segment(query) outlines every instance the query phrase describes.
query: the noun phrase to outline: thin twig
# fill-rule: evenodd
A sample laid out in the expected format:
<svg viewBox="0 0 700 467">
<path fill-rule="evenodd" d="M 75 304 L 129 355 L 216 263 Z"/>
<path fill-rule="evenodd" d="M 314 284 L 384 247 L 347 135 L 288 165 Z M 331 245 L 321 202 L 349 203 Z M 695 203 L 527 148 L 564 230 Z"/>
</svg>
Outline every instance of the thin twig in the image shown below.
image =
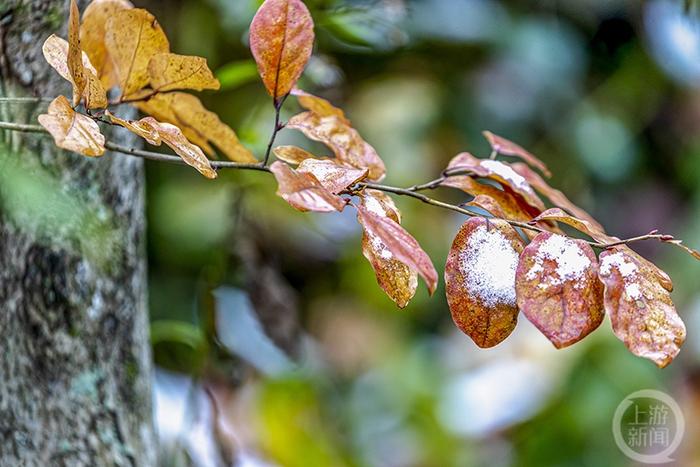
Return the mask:
<svg viewBox="0 0 700 467">
<path fill-rule="evenodd" d="M 276 137 L 279 131 L 283 129 L 284 127 L 280 120 L 280 116 L 282 107 L 286 98 L 286 96 L 278 101 L 274 100 L 275 116 L 275 121 L 273 130 L 269 141 L 263 161 L 261 166 L 267 166 Z"/>
<path fill-rule="evenodd" d="M 0 103 L 11 103 L 9 104 L 16 103 L 34 103 L 51 102 L 53 99 L 45 97 L 0 97 Z"/>
</svg>

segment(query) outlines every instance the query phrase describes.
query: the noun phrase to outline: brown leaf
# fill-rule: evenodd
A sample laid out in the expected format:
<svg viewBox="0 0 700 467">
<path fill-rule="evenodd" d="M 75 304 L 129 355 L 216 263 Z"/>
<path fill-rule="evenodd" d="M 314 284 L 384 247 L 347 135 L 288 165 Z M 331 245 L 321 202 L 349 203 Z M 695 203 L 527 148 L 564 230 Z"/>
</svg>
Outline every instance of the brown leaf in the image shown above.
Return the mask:
<svg viewBox="0 0 700 467">
<path fill-rule="evenodd" d="M 362 205 L 357 206 L 358 214 L 358 219 L 368 235 L 375 236 L 385 245 L 388 252 L 395 258 L 419 274 L 427 284 L 430 294 L 433 294 L 437 286 L 438 275 L 429 257 L 414 238 L 394 220 L 390 217 L 379 215 Z"/>
<path fill-rule="evenodd" d="M 105 139 L 95 121 L 84 115 L 75 112 L 67 98 L 63 96 L 59 96 L 49 105 L 47 114 L 43 114 L 38 117 L 39 123 L 52 135 L 57 146 L 84 155 L 94 157 L 103 155 L 105 151 Z"/>
<path fill-rule="evenodd" d="M 685 326 L 675 309 L 669 293 L 659 282 L 656 272 L 627 251 L 616 247 L 601 253 L 599 276 L 605 287 L 604 297 L 606 310 L 610 316 L 613 330 L 617 337 L 624 342 L 628 349 L 634 354 L 651 360 L 662 368 L 668 365 L 679 352 L 686 336 Z"/>
<path fill-rule="evenodd" d="M 385 292 L 400 308 L 404 308 L 414 295 L 417 288 L 417 272 L 394 256 L 383 241 L 376 235 L 363 230 L 362 247 L 363 254 L 373 268 L 378 284 Z M 360 196 L 362 205 L 367 210 L 379 216 L 387 217 L 400 224 L 400 214 L 393 201 L 388 195 L 382 192 L 368 189 L 363 191 Z"/>
<path fill-rule="evenodd" d="M 273 152 L 278 159 L 293 165 L 298 165 L 306 159 L 317 159 L 314 155 L 303 149 L 296 146 L 279 146 L 275 148 L 274 147 Z"/>
<path fill-rule="evenodd" d="M 80 33 L 81 45 L 89 57 L 96 70 L 97 75 L 106 89 L 120 84 L 105 44 L 105 29 L 107 20 L 121 10 L 133 8 L 132 4 L 126 0 L 93 0 L 83 12 L 82 25 Z"/>
<path fill-rule="evenodd" d="M 567 213 L 563 210 L 559 208 L 551 208 L 541 213 L 540 215 L 533 219 L 533 221 L 556 221 L 564 223 L 584 233 L 599 242 L 604 243 L 611 243 L 619 241 L 619 238 L 610 236 L 600 229 L 597 224 L 593 224 L 586 220 L 577 218 Z"/>
<path fill-rule="evenodd" d="M 373 181 L 380 181 L 385 175 L 386 170 L 384 164 L 373 147 L 363 140 L 357 131 L 338 117 L 332 115 L 323 117 L 309 111 L 297 115 L 291 118 L 285 127 L 298 130 L 309 138 L 323 143 L 334 151 L 336 158 L 352 166 L 360 168 L 366 168 L 370 171 L 368 178 Z"/>
<path fill-rule="evenodd" d="M 162 140 L 157 127 L 152 124 L 153 119 L 149 117 L 136 121 L 126 120 L 119 118 L 107 111 L 105 113 L 112 123 L 119 125 L 127 129 L 146 140 L 151 145 L 159 146 Z"/>
<path fill-rule="evenodd" d="M 234 130 L 220 120 L 216 114 L 206 109 L 198 98 L 190 94 L 179 92 L 170 92 L 163 94 L 158 94 L 143 102 L 134 103 L 140 110 L 152 116 L 158 120 L 173 124 L 181 128 L 186 137 L 195 144 L 199 146 L 209 154 L 213 155 L 213 150 L 208 142 L 214 143 L 225 155 L 228 159 L 236 162 L 249 163 L 258 162 L 253 155 L 239 140 Z"/>
<path fill-rule="evenodd" d="M 583 241 L 548 232 L 544 232 L 538 235 L 523 251 L 516 273 L 516 291 L 518 306 L 525 315 L 552 343 L 557 348 L 563 348 L 579 341 L 599 326 L 604 317 L 603 308 L 602 286 L 598 280 L 598 267 L 596 257 L 590 246 Z"/>
<path fill-rule="evenodd" d="M 257 64 L 260 75 L 267 90 L 276 102 L 290 92 L 301 75 L 311 55 L 314 41 L 314 27 L 313 20 L 307 8 L 301 0 L 266 0 L 258 10 L 250 26 L 250 47 Z"/>
<path fill-rule="evenodd" d="M 80 20 L 79 11 L 75 0 L 70 0 L 69 11 L 68 38 L 68 43 L 67 64 L 73 86 L 73 106 L 78 105 L 82 98 L 84 90 L 87 84 L 83 63 L 83 58 L 82 51 L 80 47 Z"/>
<path fill-rule="evenodd" d="M 484 210 L 493 216 L 497 218 L 505 219 L 509 219 L 504 212 L 500 204 L 493 198 L 487 195 L 480 194 L 473 198 L 470 202 L 466 203 L 466 205 L 471 206 L 478 207 Z"/>
<path fill-rule="evenodd" d="M 297 172 L 303 172 L 312 174 L 329 191 L 335 194 L 339 193 L 363 179 L 367 177 L 367 169 L 359 169 L 342 165 L 334 160 L 326 159 L 322 160 L 318 159 L 305 159 L 297 168 Z"/>
<path fill-rule="evenodd" d="M 492 347 L 503 341 L 516 327 L 518 311 L 516 304 L 515 274 L 519 256 L 524 246 L 519 236 L 511 226 L 502 220 L 473 217 L 464 223 L 454 239 L 445 268 L 446 296 L 453 319 L 458 328 L 470 337 L 481 348 Z"/>
<path fill-rule="evenodd" d="M 122 99 L 126 99 L 149 84 L 148 62 L 156 54 L 169 52 L 169 42 L 164 32 L 155 17 L 146 10 L 134 8 L 117 11 L 107 20 L 105 27 L 105 44 L 112 60 L 118 77 L 122 95 Z"/>
<path fill-rule="evenodd" d="M 199 91 L 206 89 L 216 90 L 220 89 L 220 84 L 207 65 L 207 60 L 201 57 L 180 55 L 171 53 L 161 53 L 153 56 L 148 63 L 148 71 L 150 78 L 150 85 L 154 91 L 163 92 L 178 89 L 189 89 Z"/>
<path fill-rule="evenodd" d="M 83 78 L 87 81 L 83 87 L 82 92 L 78 97 L 78 103 L 84 96 L 86 103 L 86 107 L 90 109 L 105 108 L 108 103 L 106 93 L 101 83 L 98 78 L 95 70 L 86 54 L 82 51 Z M 65 79 L 73 84 L 74 93 L 78 88 L 74 82 L 68 66 L 69 43 L 56 35 L 52 35 L 47 38 L 42 47 L 43 54 L 48 63 Z"/>
<path fill-rule="evenodd" d="M 700 252 L 684 245 L 682 240 L 672 239 L 674 238 L 670 238 L 662 241 L 666 243 L 671 244 L 681 249 L 698 260 L 700 260 Z"/>
<path fill-rule="evenodd" d="M 334 106 L 327 100 L 311 94 L 295 87 L 290 93 L 295 96 L 302 107 L 316 114 L 321 117 L 336 116 L 347 125 L 351 126 L 350 122 L 346 117 L 342 110 Z"/>
<path fill-rule="evenodd" d="M 312 173 L 299 172 L 284 163 L 276 160 L 270 167 L 270 169 L 278 183 L 277 195 L 281 197 L 297 210 L 302 211 L 328 212 L 337 211 L 342 211 L 346 204 L 345 200 L 327 190 Z"/>
<path fill-rule="evenodd" d="M 494 151 L 503 155 L 519 157 L 529 164 L 529 165 L 538 169 L 548 177 L 551 177 L 551 173 L 545 164 L 534 155 L 517 144 L 500 136 L 494 134 L 489 131 L 484 131 L 483 134 L 486 138 Z"/>
</svg>

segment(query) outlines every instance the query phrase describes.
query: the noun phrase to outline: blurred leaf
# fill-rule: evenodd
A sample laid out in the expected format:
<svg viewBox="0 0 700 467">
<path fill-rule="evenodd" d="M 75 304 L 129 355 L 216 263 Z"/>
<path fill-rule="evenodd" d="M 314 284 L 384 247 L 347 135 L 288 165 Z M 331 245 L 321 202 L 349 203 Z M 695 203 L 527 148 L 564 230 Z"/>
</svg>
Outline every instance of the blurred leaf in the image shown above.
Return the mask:
<svg viewBox="0 0 700 467">
<path fill-rule="evenodd" d="M 221 90 L 228 90 L 237 88 L 254 80 L 258 77 L 257 66 L 253 60 L 241 60 L 224 65 L 217 69 L 215 74 L 221 85 Z"/>
<path fill-rule="evenodd" d="M 206 361 L 208 346 L 205 335 L 198 326 L 184 321 L 165 320 L 153 321 L 150 328 L 151 340 L 154 350 L 154 358 L 157 365 L 172 370 L 196 373 L 201 370 Z"/>
</svg>

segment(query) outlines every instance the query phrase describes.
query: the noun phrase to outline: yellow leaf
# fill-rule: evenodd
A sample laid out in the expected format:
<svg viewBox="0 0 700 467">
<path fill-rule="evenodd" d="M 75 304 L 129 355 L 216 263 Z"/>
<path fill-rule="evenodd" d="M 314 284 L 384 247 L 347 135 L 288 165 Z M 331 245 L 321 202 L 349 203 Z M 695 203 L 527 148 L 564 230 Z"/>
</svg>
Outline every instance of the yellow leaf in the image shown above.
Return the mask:
<svg viewBox="0 0 700 467">
<path fill-rule="evenodd" d="M 250 29 L 250 46 L 264 84 L 276 103 L 289 93 L 301 75 L 312 53 L 314 38 L 313 21 L 307 8 L 301 0 L 266 0 L 259 9 L 252 22 Z"/>
<path fill-rule="evenodd" d="M 157 129 L 152 125 L 150 120 L 146 118 L 136 121 L 126 120 L 119 118 L 107 111 L 106 110 L 105 115 L 110 118 L 110 121 L 127 129 L 136 134 L 144 139 L 150 144 L 157 146 L 161 145 L 161 138 Z"/>
<path fill-rule="evenodd" d="M 107 20 L 122 10 L 134 8 L 128 0 L 93 0 L 83 12 L 82 23 L 80 34 L 81 46 L 90 59 L 96 70 L 96 74 L 100 79 L 104 87 L 108 89 L 119 84 L 109 53 L 105 44 L 105 32 Z"/>
<path fill-rule="evenodd" d="M 172 92 L 163 94 L 157 94 L 147 101 L 135 103 L 140 110 L 154 117 L 158 120 L 168 122 L 178 126 L 189 140 L 201 147 L 209 154 L 214 154 L 209 142 L 213 143 L 231 160 L 236 162 L 251 163 L 258 162 L 250 151 L 241 144 L 233 130 L 219 119 L 217 115 L 207 110 L 196 96 L 179 92 Z"/>
<path fill-rule="evenodd" d="M 51 35 L 44 43 L 42 47 L 42 51 L 47 62 L 65 79 L 73 84 L 74 91 L 77 89 L 70 71 L 68 64 L 69 45 L 67 41 L 55 35 Z M 86 54 L 82 52 L 82 57 L 83 75 L 86 80 L 86 84 L 82 91 L 82 96 L 85 100 L 87 108 L 92 109 L 105 108 L 108 103 L 106 93 L 101 83 L 98 78 L 95 70 Z"/>
<path fill-rule="evenodd" d="M 103 155 L 105 150 L 105 139 L 95 121 L 84 115 L 75 112 L 67 98 L 59 95 L 49 106 L 47 114 L 43 114 L 38 117 L 39 123 L 52 135 L 57 146 L 72 151 L 88 156 L 94 157 Z"/>
<path fill-rule="evenodd" d="M 105 31 L 105 43 L 114 64 L 122 94 L 122 99 L 127 98 L 149 84 L 148 64 L 152 56 L 156 54 L 169 52 L 169 43 L 167 37 L 154 16 L 144 9 L 126 9 L 117 12 L 107 20 Z"/>
<path fill-rule="evenodd" d="M 68 50 L 67 63 L 73 86 L 73 106 L 77 105 L 80 101 L 87 83 L 82 57 L 82 52 L 80 46 L 80 28 L 79 11 L 75 0 L 70 1 L 69 15 L 68 38 Z"/>
<path fill-rule="evenodd" d="M 150 83 L 153 90 L 162 92 L 177 89 L 190 89 L 200 91 L 206 89 L 219 90 L 220 84 L 208 67 L 206 59 L 201 57 L 180 55 L 171 53 L 163 53 L 152 56 L 148 65 L 148 71 L 150 78 Z"/>
<path fill-rule="evenodd" d="M 342 120 L 346 125 L 350 126 L 351 124 L 342 110 L 334 106 L 327 100 L 311 94 L 295 87 L 290 93 L 296 97 L 300 105 L 306 109 L 316 114 L 321 117 L 335 116 Z"/>
<path fill-rule="evenodd" d="M 303 149 L 295 146 L 279 146 L 275 148 L 274 147 L 273 152 L 278 159 L 293 165 L 297 165 L 307 159 L 317 159 L 314 155 Z"/>
</svg>

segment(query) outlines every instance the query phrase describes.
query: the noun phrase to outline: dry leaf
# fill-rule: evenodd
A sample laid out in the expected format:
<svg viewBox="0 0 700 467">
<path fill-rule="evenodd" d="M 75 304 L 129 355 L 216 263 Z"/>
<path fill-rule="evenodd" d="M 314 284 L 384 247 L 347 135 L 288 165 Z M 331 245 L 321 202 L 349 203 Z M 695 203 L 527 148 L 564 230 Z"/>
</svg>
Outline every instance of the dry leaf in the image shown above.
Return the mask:
<svg viewBox="0 0 700 467">
<path fill-rule="evenodd" d="M 105 44 L 114 65 L 122 95 L 122 99 L 128 99 L 134 94 L 149 84 L 148 63 L 155 54 L 169 52 L 169 42 L 164 32 L 155 17 L 146 10 L 134 8 L 117 11 L 107 21 L 105 27 Z"/>
<path fill-rule="evenodd" d="M 583 241 L 548 232 L 544 232 L 538 235 L 523 251 L 516 273 L 516 292 L 518 306 L 523 313 L 553 344 L 557 348 L 562 348 L 578 342 L 599 326 L 604 317 L 603 306 L 602 287 L 598 279 L 598 267 L 596 257 L 590 246 Z"/>
<path fill-rule="evenodd" d="M 146 140 L 151 145 L 159 146 L 162 140 L 157 127 L 151 122 L 156 120 L 149 117 L 136 121 L 126 120 L 119 118 L 107 111 L 104 114 L 109 118 L 112 123 L 119 125 L 127 129 Z"/>
<path fill-rule="evenodd" d="M 376 235 L 363 230 L 362 247 L 363 254 L 370 263 L 374 271 L 378 284 L 385 292 L 400 308 L 404 308 L 414 295 L 417 288 L 417 272 L 394 256 L 383 241 Z M 362 205 L 365 209 L 379 216 L 387 217 L 400 224 L 400 214 L 393 201 L 388 195 L 382 192 L 368 189 L 363 191 L 360 196 Z"/>
<path fill-rule="evenodd" d="M 424 279 L 432 296 L 437 286 L 438 275 L 430 259 L 413 237 L 394 220 L 390 217 L 379 215 L 362 205 L 357 206 L 358 214 L 358 219 L 367 234 L 379 238 L 393 258 L 403 263 L 416 272 Z"/>
<path fill-rule="evenodd" d="M 105 151 L 105 138 L 101 133 L 96 122 L 90 118 L 74 111 L 71 104 L 65 96 L 59 96 L 49 105 L 47 114 L 43 114 L 38 117 L 39 123 L 52 135 L 57 146 L 87 156 L 95 157 L 103 155 Z"/>
<path fill-rule="evenodd" d="M 350 122 L 346 117 L 342 110 L 332 105 L 329 101 L 306 92 L 295 87 L 291 92 L 297 99 L 302 107 L 316 114 L 321 117 L 336 116 L 347 125 L 351 126 Z"/>
<path fill-rule="evenodd" d="M 212 143 L 218 147 L 230 161 L 245 163 L 253 163 L 258 162 L 250 151 L 241 144 L 234 130 L 220 120 L 216 114 L 206 109 L 198 98 L 190 94 L 179 92 L 171 92 L 164 94 L 158 94 L 143 102 L 134 103 L 140 110 L 152 116 L 158 120 L 174 124 L 180 128 L 188 139 L 212 156 L 213 150 L 208 142 Z"/>
<path fill-rule="evenodd" d="M 150 85 L 154 91 L 163 92 L 178 89 L 189 89 L 199 91 L 206 89 L 216 90 L 220 89 L 220 84 L 207 65 L 207 60 L 201 57 L 180 55 L 171 53 L 161 53 L 153 56 L 148 63 L 148 71 L 150 78 Z"/>
<path fill-rule="evenodd" d="M 266 0 L 258 10 L 250 26 L 250 47 L 257 64 L 263 82 L 269 93 L 274 99 L 276 103 L 290 92 L 301 75 L 311 55 L 314 41 L 313 20 L 307 8 L 301 0 Z"/>
<path fill-rule="evenodd" d="M 515 275 L 520 253 L 523 249 L 523 243 L 519 236 L 511 226 L 502 220 L 477 217 L 468 219 L 461 227 L 454 240 L 450 250 L 445 269 L 446 296 L 453 319 L 458 328 L 470 337 L 481 348 L 492 347 L 503 341 L 516 327 L 518 311 L 516 304 Z"/>
<path fill-rule="evenodd" d="M 521 158 L 530 165 L 542 171 L 547 177 L 551 177 L 551 173 L 545 164 L 534 155 L 517 144 L 500 136 L 494 134 L 489 131 L 484 131 L 483 134 L 485 136 L 493 150 L 502 155 L 513 156 Z"/>
<path fill-rule="evenodd" d="M 56 35 L 52 35 L 47 38 L 42 47 L 43 54 L 48 63 L 65 79 L 73 84 L 74 93 L 78 88 L 74 82 L 68 65 L 69 43 Z M 81 52 L 83 71 L 83 77 L 86 81 L 85 85 L 82 90 L 82 94 L 78 96 L 78 103 L 84 96 L 86 103 L 86 107 L 92 109 L 105 108 L 108 104 L 106 93 L 101 83 L 98 78 L 95 70 L 86 54 Z"/>
<path fill-rule="evenodd" d="M 374 148 L 361 138 L 358 132 L 336 116 L 331 115 L 323 117 L 309 111 L 296 115 L 289 120 L 285 127 L 298 130 L 305 134 L 309 138 L 321 142 L 333 150 L 336 157 L 341 161 L 358 168 L 366 168 L 370 171 L 368 178 L 373 181 L 380 181 L 385 175 L 386 170 L 383 162 L 379 157 Z"/>
<path fill-rule="evenodd" d="M 285 162 L 289 164 L 297 165 L 307 159 L 317 159 L 314 155 L 303 149 L 296 146 L 279 146 L 275 148 L 274 147 L 273 152 L 278 159 Z"/>
<path fill-rule="evenodd" d="M 82 49 L 86 52 L 97 71 L 96 73 L 105 88 L 109 89 L 119 84 L 113 65 L 105 44 L 105 30 L 107 20 L 121 10 L 133 8 L 132 4 L 126 0 L 93 0 L 83 12 L 82 23 L 80 35 Z"/>
<path fill-rule="evenodd" d="M 367 169 L 359 169 L 342 165 L 334 160 L 326 159 L 323 160 L 307 158 L 298 166 L 297 171 L 311 174 L 329 191 L 335 194 L 339 193 L 363 179 L 367 177 Z"/>
<path fill-rule="evenodd" d="M 556 221 L 564 223 L 584 233 L 599 242 L 604 243 L 611 243 L 619 241 L 619 238 L 608 235 L 598 227 L 598 224 L 593 224 L 589 221 L 572 216 L 559 208 L 552 208 L 543 212 L 532 220 L 535 221 Z"/>
<path fill-rule="evenodd" d="M 605 307 L 611 319 L 613 330 L 617 337 L 624 342 L 628 349 L 635 355 L 649 359 L 662 368 L 668 365 L 679 352 L 686 336 L 685 326 L 675 309 L 669 293 L 659 282 L 656 272 L 627 251 L 616 247 L 601 253 L 599 276 L 605 287 L 604 297 Z"/>
<path fill-rule="evenodd" d="M 328 212 L 337 211 L 342 211 L 346 204 L 345 200 L 327 190 L 312 174 L 304 172 L 299 172 L 282 162 L 277 161 L 269 166 L 278 183 L 277 195 L 281 197 L 297 210 L 302 211 Z"/>
<path fill-rule="evenodd" d="M 83 64 L 83 55 L 80 46 L 80 20 L 79 11 L 75 0 L 70 0 L 69 11 L 68 38 L 68 43 L 67 64 L 73 86 L 73 106 L 78 105 L 82 98 L 84 90 L 87 84 L 87 80 Z"/>
</svg>

